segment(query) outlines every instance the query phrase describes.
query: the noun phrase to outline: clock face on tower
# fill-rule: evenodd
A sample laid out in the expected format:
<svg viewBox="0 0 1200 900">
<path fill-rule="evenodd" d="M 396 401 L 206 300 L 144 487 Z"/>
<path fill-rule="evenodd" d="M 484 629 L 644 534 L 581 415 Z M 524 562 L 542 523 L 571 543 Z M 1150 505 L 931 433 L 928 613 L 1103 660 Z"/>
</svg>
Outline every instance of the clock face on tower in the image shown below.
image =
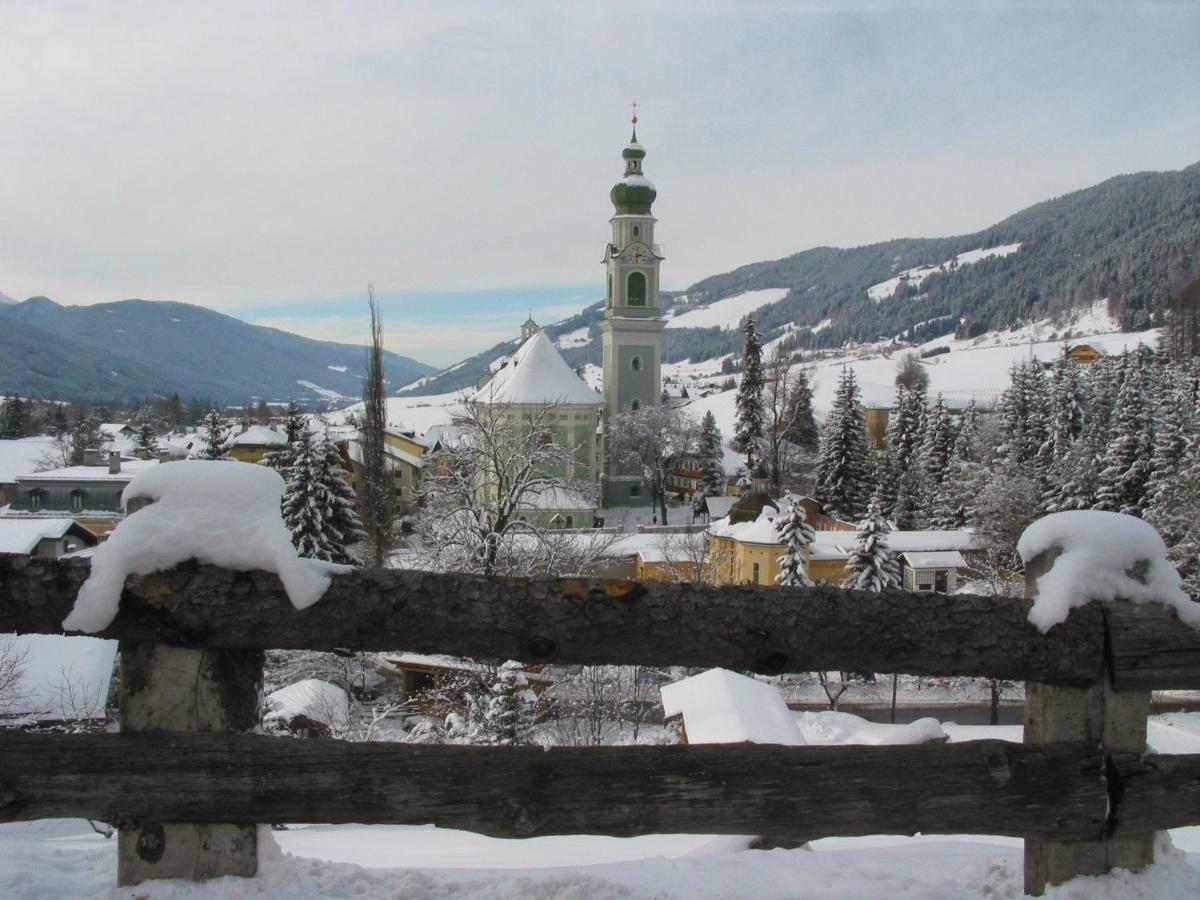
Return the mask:
<svg viewBox="0 0 1200 900">
<path fill-rule="evenodd" d="M 651 258 L 642 246 L 636 246 L 633 250 L 629 258 L 630 263 L 637 265 L 644 265 L 650 262 Z"/>
</svg>

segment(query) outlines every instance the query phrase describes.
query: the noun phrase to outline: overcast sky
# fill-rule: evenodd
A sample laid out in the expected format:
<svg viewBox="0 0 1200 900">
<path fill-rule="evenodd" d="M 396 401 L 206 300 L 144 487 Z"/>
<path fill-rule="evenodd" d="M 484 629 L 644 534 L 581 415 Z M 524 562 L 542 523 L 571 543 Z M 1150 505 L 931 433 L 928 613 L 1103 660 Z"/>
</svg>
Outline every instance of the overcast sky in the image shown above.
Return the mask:
<svg viewBox="0 0 1200 900">
<path fill-rule="evenodd" d="M 316 337 L 356 341 L 365 336 L 365 283 L 373 279 L 383 299 L 389 349 L 442 365 L 515 334 L 527 311 L 547 322 L 601 296 L 610 186 L 620 175 L 631 99 L 638 99 L 647 175 L 657 184 L 664 286 L 679 289 L 709 274 L 818 245 L 856 245 L 894 237 L 945 235 L 976 230 L 1034 202 L 1129 171 L 1179 168 L 1200 159 L 1200 2 L 1156 3 L 547 3 L 61 3 L 0 1 L 0 291 L 19 298 L 42 293 L 68 305 L 136 297 L 183 300 Z"/>
</svg>

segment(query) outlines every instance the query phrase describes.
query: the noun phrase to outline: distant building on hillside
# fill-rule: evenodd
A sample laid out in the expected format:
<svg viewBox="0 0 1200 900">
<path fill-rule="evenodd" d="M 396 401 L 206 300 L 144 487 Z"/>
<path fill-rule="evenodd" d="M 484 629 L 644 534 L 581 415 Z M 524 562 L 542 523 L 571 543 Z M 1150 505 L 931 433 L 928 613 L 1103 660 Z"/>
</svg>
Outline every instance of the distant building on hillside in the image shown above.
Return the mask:
<svg viewBox="0 0 1200 900">
<path fill-rule="evenodd" d="M 1086 363 L 1091 363 L 1102 357 L 1106 356 L 1107 352 L 1102 343 L 1091 340 L 1067 344 L 1064 351 L 1066 355 L 1077 362 Z"/>
</svg>

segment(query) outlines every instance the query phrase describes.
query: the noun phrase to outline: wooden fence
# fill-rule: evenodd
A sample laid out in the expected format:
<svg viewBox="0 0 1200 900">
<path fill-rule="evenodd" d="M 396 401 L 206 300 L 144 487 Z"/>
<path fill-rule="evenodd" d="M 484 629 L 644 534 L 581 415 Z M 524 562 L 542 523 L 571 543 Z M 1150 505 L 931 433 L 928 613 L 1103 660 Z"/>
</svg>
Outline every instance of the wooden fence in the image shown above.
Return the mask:
<svg viewBox="0 0 1200 900">
<path fill-rule="evenodd" d="M 1043 636 L 1026 619 L 1028 601 L 991 597 L 572 579 L 538 581 L 361 569 L 336 577 L 323 600 L 303 612 L 292 609 L 276 576 L 189 564 L 127 582 L 117 620 L 100 636 L 121 641 L 121 734 L 85 735 L 0 734 L 0 821 L 81 815 L 119 827 L 118 880 L 127 885 L 149 878 L 255 874 L 256 826 L 260 822 L 432 823 L 495 835 L 702 833 L 758 834 L 791 841 L 881 833 L 986 833 L 1026 838 L 1026 889 L 1033 893 L 1070 877 L 1147 864 L 1155 830 L 1200 823 L 1200 756 L 1146 754 L 1145 723 L 1152 689 L 1200 688 L 1200 636 L 1160 605 L 1089 605 Z M 546 663 L 717 666 L 769 674 L 820 669 L 998 677 L 1028 681 L 1024 744 L 993 741 L 898 747 L 789 747 L 745 744 L 672 747 L 506 748 L 304 741 L 248 734 L 257 724 L 264 649 L 406 650 Z M 87 562 L 0 558 L 0 632 L 57 633 L 88 570 Z M 1047 565 L 1048 556 L 1029 565 L 1032 582 Z"/>
</svg>

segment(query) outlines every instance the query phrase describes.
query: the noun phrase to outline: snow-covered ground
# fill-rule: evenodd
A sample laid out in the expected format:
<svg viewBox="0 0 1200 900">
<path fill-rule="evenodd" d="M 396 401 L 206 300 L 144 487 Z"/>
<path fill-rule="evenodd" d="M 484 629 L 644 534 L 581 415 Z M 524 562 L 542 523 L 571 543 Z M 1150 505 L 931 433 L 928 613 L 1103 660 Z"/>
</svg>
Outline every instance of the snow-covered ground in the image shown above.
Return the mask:
<svg viewBox="0 0 1200 900">
<path fill-rule="evenodd" d="M 777 302 L 787 295 L 788 289 L 766 289 L 751 291 L 717 301 L 706 306 L 679 312 L 667 320 L 667 328 L 694 328 L 717 327 L 728 329 L 737 327 L 742 317 L 764 306 Z"/>
<path fill-rule="evenodd" d="M 1021 246 L 1020 242 L 989 248 L 981 248 L 959 254 L 951 260 L 939 264 L 920 266 L 901 271 L 886 281 L 873 285 L 867 289 L 868 296 L 876 302 L 891 298 L 902 285 L 918 286 L 933 274 L 948 271 L 964 265 L 969 265 L 987 258 L 1007 256 L 1018 251 Z"/>
</svg>

